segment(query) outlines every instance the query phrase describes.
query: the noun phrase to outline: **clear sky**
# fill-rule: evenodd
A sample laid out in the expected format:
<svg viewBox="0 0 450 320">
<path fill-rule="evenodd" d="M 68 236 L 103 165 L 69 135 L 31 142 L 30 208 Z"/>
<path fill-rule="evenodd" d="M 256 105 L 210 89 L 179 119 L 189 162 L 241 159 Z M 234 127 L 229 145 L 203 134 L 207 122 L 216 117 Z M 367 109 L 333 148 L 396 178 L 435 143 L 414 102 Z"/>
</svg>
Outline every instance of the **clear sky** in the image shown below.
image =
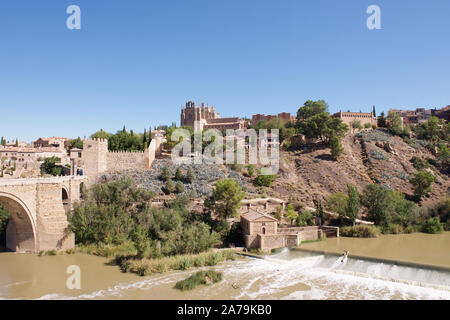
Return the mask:
<svg viewBox="0 0 450 320">
<path fill-rule="evenodd" d="M 99 129 L 115 132 L 124 126 L 137 132 L 158 124 L 179 123 L 180 108 L 188 100 L 213 104 L 223 116 L 248 116 L 257 113 L 295 112 L 307 99 L 324 99 L 330 104 L 330 113 L 341 110 L 370 111 L 373 104 L 379 112 L 390 108 L 443 107 L 450 103 L 450 0 L 417 1 L 409 0 L 309 0 L 26 0 L 0 1 L 0 134 L 9 139 L 32 140 L 42 136 L 87 136 Z M 81 7 L 81 30 L 68 30 L 66 26 L 66 8 L 73 3 Z M 371 3 L 381 7 L 381 30 L 368 30 L 366 9 Z"/>
</svg>

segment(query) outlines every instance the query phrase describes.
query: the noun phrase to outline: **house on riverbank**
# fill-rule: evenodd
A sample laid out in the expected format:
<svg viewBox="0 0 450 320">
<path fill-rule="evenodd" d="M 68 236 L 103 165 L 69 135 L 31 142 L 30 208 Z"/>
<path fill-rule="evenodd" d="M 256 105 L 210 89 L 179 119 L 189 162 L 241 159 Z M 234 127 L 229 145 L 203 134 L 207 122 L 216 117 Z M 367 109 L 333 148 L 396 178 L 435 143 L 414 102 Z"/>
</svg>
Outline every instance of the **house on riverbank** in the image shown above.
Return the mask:
<svg viewBox="0 0 450 320">
<path fill-rule="evenodd" d="M 251 209 L 245 214 L 241 215 L 241 226 L 244 234 L 245 246 L 248 249 L 259 249 L 263 251 L 269 251 L 275 248 L 290 247 L 295 247 L 300 245 L 302 241 L 309 240 L 317 240 L 321 238 L 325 235 L 327 237 L 339 237 L 339 227 L 320 226 L 279 228 L 278 225 L 278 220 L 269 215 Z"/>
</svg>

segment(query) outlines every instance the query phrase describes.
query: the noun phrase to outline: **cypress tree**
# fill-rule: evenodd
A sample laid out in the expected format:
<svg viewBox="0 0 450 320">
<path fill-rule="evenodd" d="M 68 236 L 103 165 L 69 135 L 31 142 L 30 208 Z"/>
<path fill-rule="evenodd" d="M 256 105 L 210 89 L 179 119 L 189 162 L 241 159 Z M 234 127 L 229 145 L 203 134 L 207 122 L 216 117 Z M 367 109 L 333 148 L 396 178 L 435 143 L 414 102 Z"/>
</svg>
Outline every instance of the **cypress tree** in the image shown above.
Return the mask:
<svg viewBox="0 0 450 320">
<path fill-rule="evenodd" d="M 147 137 L 146 130 L 144 127 L 143 142 L 143 149 L 145 150 L 147 147 Z"/>
</svg>

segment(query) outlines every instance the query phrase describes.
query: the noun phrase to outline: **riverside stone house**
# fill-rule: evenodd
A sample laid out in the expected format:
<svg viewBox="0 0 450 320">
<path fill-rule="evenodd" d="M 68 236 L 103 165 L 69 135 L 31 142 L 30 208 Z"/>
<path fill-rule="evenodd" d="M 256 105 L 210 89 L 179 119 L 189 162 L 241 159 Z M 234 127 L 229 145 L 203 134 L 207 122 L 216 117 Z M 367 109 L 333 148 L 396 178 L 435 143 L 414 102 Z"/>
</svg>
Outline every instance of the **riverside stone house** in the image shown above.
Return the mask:
<svg viewBox="0 0 450 320">
<path fill-rule="evenodd" d="M 339 227 L 325 227 L 323 226 L 278 228 L 278 220 L 269 215 L 251 209 L 245 214 L 241 215 L 241 225 L 244 235 L 245 245 L 247 249 L 259 249 L 263 251 L 269 251 L 272 249 L 293 246 L 299 246 L 303 240 L 317 240 L 321 238 L 325 235 L 328 237 L 339 237 Z"/>
</svg>

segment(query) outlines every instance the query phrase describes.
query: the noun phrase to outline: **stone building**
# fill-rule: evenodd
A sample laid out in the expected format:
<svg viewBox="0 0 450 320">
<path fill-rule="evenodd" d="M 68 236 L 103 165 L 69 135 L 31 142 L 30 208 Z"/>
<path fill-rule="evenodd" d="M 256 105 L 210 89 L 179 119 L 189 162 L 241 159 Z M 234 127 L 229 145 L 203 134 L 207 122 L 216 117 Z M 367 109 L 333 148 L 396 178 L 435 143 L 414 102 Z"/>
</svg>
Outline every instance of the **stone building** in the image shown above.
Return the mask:
<svg viewBox="0 0 450 320">
<path fill-rule="evenodd" d="M 252 115 L 252 119 L 251 122 L 253 126 L 255 126 L 261 121 L 269 121 L 273 119 L 281 119 L 284 123 L 291 122 L 296 122 L 296 117 L 291 115 L 290 113 L 282 112 L 284 113 L 279 113 L 276 115 L 272 115 L 258 114 Z"/>
<path fill-rule="evenodd" d="M 392 113 L 396 113 L 400 115 L 402 119 L 404 125 L 415 124 L 416 124 L 428 121 L 431 117 L 435 115 L 436 111 L 437 110 L 421 108 L 416 108 L 416 110 L 407 110 L 395 109 L 391 109 L 388 111 L 388 115 Z"/>
<path fill-rule="evenodd" d="M 62 137 L 52 137 L 48 138 L 40 138 L 32 143 L 33 148 L 52 147 L 57 148 L 61 150 L 65 150 L 67 146 L 71 139 Z"/>
<path fill-rule="evenodd" d="M 220 130 L 233 129 L 243 129 L 247 127 L 247 121 L 239 118 L 240 117 L 221 118 L 220 114 L 216 112 L 216 108 L 213 106 L 206 105 L 203 103 L 198 107 L 194 104 L 196 103 L 189 100 L 183 108 L 182 106 L 181 117 L 181 126 L 188 126 L 194 129 L 194 131 L 200 131 L 204 129 L 216 129 Z"/>
<path fill-rule="evenodd" d="M 447 121 L 450 121 L 450 105 L 446 106 L 446 107 L 436 111 L 435 114 L 438 118 L 443 119 Z"/>
<path fill-rule="evenodd" d="M 374 112 L 369 113 L 357 112 L 347 112 L 339 111 L 331 116 L 331 117 L 340 119 L 345 123 L 351 128 L 354 121 L 360 121 L 361 126 L 365 126 L 367 124 L 373 125 L 377 126 L 377 118 L 374 113 Z"/>
<path fill-rule="evenodd" d="M 328 237 L 339 237 L 339 228 L 337 227 L 314 226 L 306 227 L 292 227 L 284 228 L 278 227 L 278 220 L 267 214 L 262 213 L 253 209 L 249 209 L 247 213 L 241 215 L 241 226 L 244 234 L 245 246 L 248 249 L 259 249 L 263 251 L 269 251 L 272 249 L 293 246 L 299 246 L 303 240 L 317 240 L 321 238 L 325 235 Z"/>
<path fill-rule="evenodd" d="M 66 164 L 70 163 L 69 158 L 67 155 L 66 150 L 62 151 L 58 148 L 52 147 L 41 147 L 37 148 L 21 147 L 4 147 L 0 146 L 0 159 L 3 161 L 15 161 L 18 163 L 33 163 L 42 162 L 46 158 L 56 157 L 60 159 L 62 164 Z"/>
</svg>

